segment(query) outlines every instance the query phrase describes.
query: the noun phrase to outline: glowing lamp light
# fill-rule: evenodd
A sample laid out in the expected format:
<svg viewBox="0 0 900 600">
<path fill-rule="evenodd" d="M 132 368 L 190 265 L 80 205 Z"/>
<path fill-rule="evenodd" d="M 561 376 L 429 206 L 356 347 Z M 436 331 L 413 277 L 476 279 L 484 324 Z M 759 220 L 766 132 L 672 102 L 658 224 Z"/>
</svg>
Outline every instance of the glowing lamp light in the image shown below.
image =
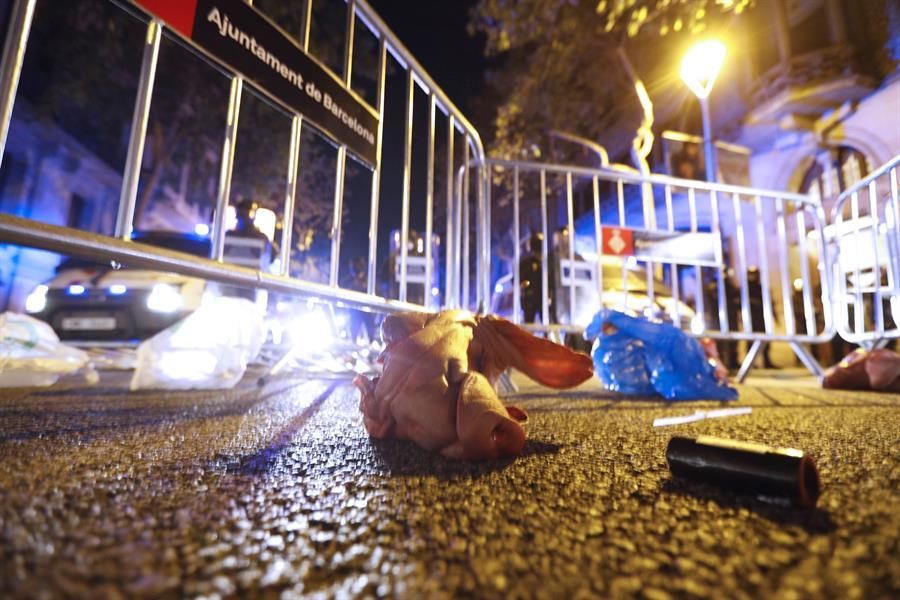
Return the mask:
<svg viewBox="0 0 900 600">
<path fill-rule="evenodd" d="M 200 223 L 195 226 L 194 231 L 196 235 L 203 236 L 208 236 L 210 232 L 210 228 L 208 224 L 204 223 Z"/>
<path fill-rule="evenodd" d="M 127 287 L 123 284 L 113 284 L 107 289 L 111 295 L 124 295 L 127 291 Z"/>
<path fill-rule="evenodd" d="M 148 309 L 155 312 L 166 313 L 170 313 L 174 312 L 180 308 L 182 304 L 182 297 L 179 291 L 173 286 L 166 284 L 155 284 L 147 299 L 146 304 Z"/>
<path fill-rule="evenodd" d="M 67 293 L 70 295 L 81 295 L 85 293 L 87 289 L 83 285 L 79 284 L 70 284 L 67 289 Z"/>
<path fill-rule="evenodd" d="M 25 303 L 25 310 L 29 313 L 35 313 L 43 311 L 47 303 L 47 295 L 49 288 L 45 285 L 38 285 L 27 297 Z"/>
<path fill-rule="evenodd" d="M 698 98 L 704 99 L 708 97 L 724 61 L 726 50 L 725 44 L 717 40 L 707 40 L 697 44 L 691 48 L 682 60 L 680 74 L 681 78 L 685 83 Z"/>
</svg>

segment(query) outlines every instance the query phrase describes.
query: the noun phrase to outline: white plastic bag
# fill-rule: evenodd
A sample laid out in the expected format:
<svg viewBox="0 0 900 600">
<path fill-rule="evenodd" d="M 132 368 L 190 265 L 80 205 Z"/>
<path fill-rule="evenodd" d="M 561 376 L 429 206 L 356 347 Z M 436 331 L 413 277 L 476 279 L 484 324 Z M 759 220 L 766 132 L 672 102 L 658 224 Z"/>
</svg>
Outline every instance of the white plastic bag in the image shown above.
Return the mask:
<svg viewBox="0 0 900 600">
<path fill-rule="evenodd" d="M 130 389 L 225 389 L 233 387 L 242 377 L 249 362 L 257 356 L 266 337 L 266 330 L 262 313 L 252 301 L 242 298 L 212 297 L 189 316 L 140 344 L 137 350 L 136 368 L 130 384 Z"/>
<path fill-rule="evenodd" d="M 10 312 L 0 313 L 0 387 L 15 387 L 48 386 L 54 384 L 61 375 L 74 373 L 83 367 L 88 363 L 88 354 L 78 349 L 62 344 L 54 331 L 47 323 L 26 315 Z"/>
</svg>

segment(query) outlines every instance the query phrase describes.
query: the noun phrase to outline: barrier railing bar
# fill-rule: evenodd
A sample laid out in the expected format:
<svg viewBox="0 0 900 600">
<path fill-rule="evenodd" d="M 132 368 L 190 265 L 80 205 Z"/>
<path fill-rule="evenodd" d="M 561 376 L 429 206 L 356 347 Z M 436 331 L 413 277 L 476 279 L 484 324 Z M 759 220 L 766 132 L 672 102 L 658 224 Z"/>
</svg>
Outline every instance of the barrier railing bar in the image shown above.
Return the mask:
<svg viewBox="0 0 900 600">
<path fill-rule="evenodd" d="M 491 225 L 490 202 L 491 195 L 490 182 L 490 173 L 481 177 L 476 186 L 477 209 L 479 217 L 476 223 L 476 243 L 479 250 L 477 267 L 478 283 L 476 290 L 476 307 L 479 312 L 489 310 L 488 304 L 490 297 L 490 257 Z M 488 171 L 480 169 L 475 169 L 476 175 Z"/>
<path fill-rule="evenodd" d="M 356 0 L 347 0 L 347 8 L 345 30 L 344 61 L 344 83 L 349 89 L 351 86 L 352 78 L 353 60 L 355 49 L 354 44 L 356 13 Z"/>
<path fill-rule="evenodd" d="M 355 291 L 268 273 L 237 265 L 219 262 L 179 252 L 64 227 L 55 226 L 0 213 L 0 238 L 6 243 L 28 246 L 62 254 L 79 256 L 98 261 L 116 261 L 132 266 L 179 273 L 190 276 L 236 285 L 265 289 L 272 292 L 303 295 L 315 298 L 329 298 L 343 304 L 385 312 L 420 311 L 421 306 L 373 296 Z"/>
<path fill-rule="evenodd" d="M 423 302 L 426 308 L 430 309 L 432 305 L 432 274 L 433 270 L 432 259 L 432 244 L 434 209 L 435 131 L 436 107 L 436 98 L 432 92 L 429 96 L 428 137 L 426 197 L 426 240 L 424 249 L 426 262 L 425 267 L 425 278 Z"/>
<path fill-rule="evenodd" d="M 298 41 L 304 52 L 308 52 L 312 18 L 312 0 L 302 0 L 301 25 L 301 36 Z"/>
<path fill-rule="evenodd" d="M 487 161 L 494 165 L 512 168 L 517 163 L 522 170 L 536 170 L 544 169 L 548 172 L 564 174 L 568 172 L 578 176 L 597 176 L 606 181 L 614 181 L 621 180 L 625 183 L 639 185 L 645 182 L 661 186 L 670 185 L 681 188 L 688 188 L 707 192 L 715 190 L 723 194 L 731 194 L 735 193 L 744 194 L 761 194 L 765 196 L 779 196 L 784 199 L 818 207 L 820 203 L 811 197 L 802 194 L 746 187 L 720 183 L 714 183 L 683 179 L 659 174 L 643 175 L 610 168 L 596 167 L 591 168 L 526 161 L 515 161 L 495 158 L 491 158 Z"/>
<path fill-rule="evenodd" d="M 576 283 L 575 258 L 575 236 L 574 217 L 573 194 L 573 185 L 571 172 L 566 173 L 566 192 L 567 222 L 568 256 L 570 268 L 569 279 L 569 322 L 575 324 L 575 305 Z"/>
<path fill-rule="evenodd" d="M 347 154 L 347 146 L 342 144 L 337 148 L 336 165 L 336 173 L 334 191 L 333 221 L 331 235 L 331 253 L 329 283 L 332 287 L 337 287 L 339 282 L 340 247 L 342 236 L 342 216 Z"/>
<path fill-rule="evenodd" d="M 452 300 L 457 297 L 454 266 L 455 262 L 455 234 L 456 230 L 454 221 L 455 217 L 454 186 L 455 175 L 454 170 L 455 134 L 454 115 L 448 115 L 447 130 L 446 184 L 446 238 L 444 246 L 445 260 L 446 264 L 445 269 L 446 274 L 444 282 L 445 286 L 444 305 L 448 307 L 457 306 Z"/>
<path fill-rule="evenodd" d="M 14 3 L 10 16 L 10 21 L 6 32 L 6 36 L 0 68 L 0 166 L 4 156 L 16 97 L 35 8 L 36 0 L 19 0 Z"/>
<path fill-rule="evenodd" d="M 678 306 L 681 302 L 680 297 L 680 288 L 678 268 L 678 264 L 671 264 L 670 269 L 673 295 L 672 318 L 677 327 L 681 327 L 681 315 Z M 664 193 L 667 225 L 669 232 L 675 232 L 674 215 L 671 185 L 666 184 L 664 187 Z"/>
<path fill-rule="evenodd" d="M 211 257 L 218 261 L 222 261 L 224 252 L 226 221 L 225 217 L 230 198 L 235 151 L 237 139 L 243 83 L 243 78 L 235 76 L 231 80 L 226 123 L 226 130 L 223 142 L 216 205 L 212 230 Z"/>
<path fill-rule="evenodd" d="M 329 284 L 336 288 L 339 284 L 340 259 L 342 236 L 343 204 L 345 187 L 347 152 L 347 144 L 339 144 L 337 152 L 335 172 L 334 204 L 333 221 L 331 236 L 331 246 Z M 345 30 L 343 70 L 343 84 L 348 90 L 352 89 L 352 75 L 356 13 L 355 6 L 355 0 L 348 0 L 347 5 Z"/>
<path fill-rule="evenodd" d="M 803 210 L 797 210 L 796 214 L 798 233 L 798 243 L 800 254 L 800 261 L 801 275 L 803 283 L 802 291 L 807 335 L 815 334 L 817 331 L 811 288 L 811 276 L 808 263 L 809 261 L 807 243 L 807 232 Z"/>
<path fill-rule="evenodd" d="M 736 237 L 738 248 L 738 260 L 739 266 L 738 271 L 740 279 L 741 301 L 741 312 L 743 332 L 745 333 L 753 331 L 751 317 L 749 309 L 750 303 L 748 290 L 746 244 L 744 237 L 743 220 L 739 193 L 734 193 L 732 197 L 735 216 L 735 225 Z"/>
<path fill-rule="evenodd" d="M 279 250 L 280 272 L 281 276 L 290 276 L 291 253 L 293 233 L 294 215 L 296 200 L 297 176 L 299 168 L 301 136 L 302 130 L 302 117 L 294 115 L 291 121 L 291 135 L 288 164 L 288 169 L 283 217 L 283 223 L 281 235 L 281 245 Z"/>
<path fill-rule="evenodd" d="M 626 215 L 624 197 L 624 179 L 618 178 L 616 182 L 618 209 L 619 227 L 626 227 Z M 629 300 L 630 296 L 628 292 L 629 288 L 628 281 L 628 266 L 626 262 L 622 261 L 621 269 L 622 273 L 623 290 L 622 295 L 622 309 L 627 311 L 629 307 Z"/>
<path fill-rule="evenodd" d="M 292 118 L 291 133 L 285 201 L 283 215 L 281 246 L 279 250 L 280 272 L 282 276 L 289 277 L 292 257 L 293 229 L 299 179 L 300 158 L 303 118 L 298 114 L 293 114 Z M 304 53 L 308 50 L 311 19 L 311 0 L 303 0 L 301 11 L 301 28 L 300 43 Z"/>
<path fill-rule="evenodd" d="M 547 194 L 546 177 L 546 170 L 540 169 L 540 201 L 542 238 L 541 255 L 542 279 L 542 322 L 544 326 L 549 326 L 549 299 L 548 246 L 549 241 L 548 236 Z"/>
<path fill-rule="evenodd" d="M 777 235 L 779 242 L 778 247 L 779 269 L 782 292 L 783 311 L 787 335 L 793 335 L 797 333 L 792 297 L 793 290 L 790 274 L 787 253 L 787 240 L 786 225 L 784 213 L 784 204 L 782 198 L 775 198 L 775 204 Z M 805 280 L 804 285 L 809 284 Z"/>
<path fill-rule="evenodd" d="M 716 272 L 717 288 L 717 295 L 719 326 L 719 330 L 726 333 L 730 331 L 730 327 L 727 310 L 725 287 L 724 283 L 727 276 L 728 265 L 724 264 L 722 247 L 721 228 L 719 209 L 718 192 L 713 189 L 710 193 L 711 216 L 712 218 L 711 225 L 711 229 L 713 233 L 717 234 L 717 257 L 721 263 Z"/>
<path fill-rule="evenodd" d="M 705 319 L 705 301 L 703 275 L 702 267 L 695 265 L 694 270 L 696 278 L 696 284 L 697 290 L 695 303 L 698 314 Z M 688 187 L 688 201 L 690 220 L 690 231 L 696 233 L 698 229 L 697 204 L 695 190 L 693 187 Z"/>
<path fill-rule="evenodd" d="M 384 37 L 380 35 L 379 40 L 376 92 L 376 104 L 379 117 L 377 130 L 376 165 L 372 172 L 370 202 L 370 214 L 368 258 L 367 271 L 367 294 L 376 294 L 378 225 L 380 202 L 380 194 L 384 112 L 384 104 L 387 61 L 386 43 Z"/>
<path fill-rule="evenodd" d="M 407 70 L 405 101 L 404 144 L 404 154 L 402 188 L 401 228 L 400 243 L 400 280 L 399 299 L 405 302 L 407 295 L 407 269 L 409 222 L 411 175 L 413 117 L 414 103 L 414 88 L 412 72 Z M 395 277 L 393 272 L 390 277 Z"/>
<path fill-rule="evenodd" d="M 872 179 L 868 185 L 870 216 L 873 222 L 871 239 L 873 252 L 873 297 L 875 324 L 877 331 L 884 332 L 884 319 L 882 301 L 882 296 L 883 290 L 881 282 L 881 262 L 879 258 L 879 233 L 880 225 L 878 217 L 877 179 Z"/>
<path fill-rule="evenodd" d="M 593 208 L 595 239 L 595 251 L 598 258 L 596 263 L 598 298 L 602 307 L 603 285 L 603 264 L 602 257 L 603 253 L 601 221 L 600 206 L 599 183 L 598 176 L 592 177 Z"/>
<path fill-rule="evenodd" d="M 756 216 L 757 236 L 757 247 L 759 259 L 759 276 L 762 295 L 761 301 L 763 312 L 763 322 L 764 330 L 768 336 L 774 332 L 774 320 L 771 291 L 769 279 L 768 247 L 766 230 L 763 219 L 763 212 L 761 196 L 757 195 L 754 198 Z"/>
<path fill-rule="evenodd" d="M 861 269 L 858 261 L 855 261 L 855 277 L 854 324 L 854 329 L 857 336 L 862 335 L 864 326 L 863 321 L 865 317 L 863 309 L 863 304 L 861 278 Z M 853 247 L 860 248 L 860 240 L 861 226 L 859 218 L 859 211 L 858 192 L 854 191 L 851 196 L 851 213 L 854 225 Z"/>
<path fill-rule="evenodd" d="M 622 179 L 617 179 L 616 184 L 618 208 L 619 227 L 626 227 L 626 218 L 624 198 L 624 183 Z"/>
<path fill-rule="evenodd" d="M 519 208 L 519 169 L 515 166 L 513 174 L 513 230 L 514 234 L 513 255 L 513 322 L 519 324 L 522 319 L 520 318 L 521 304 L 521 283 L 520 266 L 521 256 L 520 239 L 521 237 Z"/>
<path fill-rule="evenodd" d="M 641 184 L 643 228 L 650 230 L 656 230 L 655 215 L 655 205 L 653 198 L 652 185 L 648 194 L 647 185 Z M 648 298 L 648 307 L 651 311 L 655 305 L 655 292 L 654 279 L 656 270 L 654 261 L 646 261 L 645 273 L 647 294 Z M 574 244 L 574 231 L 572 243 Z"/>
<path fill-rule="evenodd" d="M 896 167 L 890 170 L 891 201 L 893 210 L 891 212 L 891 222 L 887 223 L 888 229 L 888 238 L 893 241 L 893 254 L 894 258 L 893 269 L 888 270 L 889 275 L 892 279 L 890 283 L 893 289 L 893 296 L 896 297 L 900 296 L 900 200 L 898 192 L 898 178 L 897 173 L 898 169 Z M 895 321 L 900 320 L 900 315 L 899 313 Z M 897 327 L 900 328 L 900 323 L 896 323 Z M 895 311 L 900 313 L 900 308 Z"/>
<path fill-rule="evenodd" d="M 461 256 L 462 262 L 461 268 L 462 286 L 462 297 L 460 306 L 466 309 L 470 308 L 470 230 L 469 215 L 470 183 L 469 178 L 470 170 L 469 143 L 464 143 L 463 168 L 463 188 L 461 196 L 462 200 L 460 210 L 462 238 L 461 242 L 462 244 Z"/>
<path fill-rule="evenodd" d="M 158 20 L 151 20 L 148 24 L 144 46 L 138 88 L 134 107 L 121 189 L 114 236 L 121 239 L 130 239 L 133 228 L 134 215 L 150 110 L 150 106 L 155 78 L 163 26 Z"/>
</svg>

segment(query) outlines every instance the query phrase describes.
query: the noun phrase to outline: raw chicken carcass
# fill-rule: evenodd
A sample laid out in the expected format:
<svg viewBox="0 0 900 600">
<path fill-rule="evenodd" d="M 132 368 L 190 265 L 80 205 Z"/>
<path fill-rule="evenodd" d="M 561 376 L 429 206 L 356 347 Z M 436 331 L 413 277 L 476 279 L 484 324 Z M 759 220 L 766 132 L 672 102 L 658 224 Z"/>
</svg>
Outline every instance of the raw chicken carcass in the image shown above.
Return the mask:
<svg viewBox="0 0 900 600">
<path fill-rule="evenodd" d="M 508 321 L 491 316 L 476 316 L 464 311 L 444 311 L 437 314 L 411 313 L 386 317 L 382 327 L 382 335 L 387 346 L 382 354 L 383 374 L 373 380 L 359 375 L 354 382 L 361 392 L 360 408 L 366 429 L 372 437 L 405 439 L 454 459 L 477 460 L 517 456 L 525 445 L 527 415 L 521 408 L 503 405 L 495 391 L 497 380 L 508 367 L 516 368 L 538 382 L 554 388 L 573 387 L 589 379 L 593 373 L 590 357 L 544 339 L 538 338 Z"/>
</svg>

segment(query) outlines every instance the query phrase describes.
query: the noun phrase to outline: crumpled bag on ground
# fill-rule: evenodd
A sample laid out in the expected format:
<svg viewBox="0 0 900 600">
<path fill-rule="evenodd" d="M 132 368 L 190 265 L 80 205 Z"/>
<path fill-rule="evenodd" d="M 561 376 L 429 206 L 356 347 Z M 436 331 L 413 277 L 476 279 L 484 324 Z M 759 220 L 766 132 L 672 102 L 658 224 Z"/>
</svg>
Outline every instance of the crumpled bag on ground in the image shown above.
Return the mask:
<svg viewBox="0 0 900 600">
<path fill-rule="evenodd" d="M 189 316 L 141 343 L 138 348 L 135 372 L 130 383 L 130 389 L 225 389 L 233 387 L 242 377 L 249 362 L 257 356 L 266 337 L 266 329 L 262 313 L 252 301 L 243 298 L 215 297 L 207 301 Z"/>
<path fill-rule="evenodd" d="M 603 309 L 596 314 L 584 333 L 586 339 L 594 342 L 592 353 L 596 373 L 606 389 L 632 395 L 660 395 L 669 400 L 733 400 L 737 398 L 736 390 L 717 380 L 714 367 L 709 361 L 700 343 L 672 325 L 634 317 L 618 311 Z"/>
<path fill-rule="evenodd" d="M 84 351 L 61 343 L 56 333 L 47 323 L 26 315 L 4 311 L 0 316 L 0 387 L 27 387 L 36 386 L 45 387 L 53 384 L 63 375 L 76 372 L 88 363 L 89 357 Z"/>
</svg>

